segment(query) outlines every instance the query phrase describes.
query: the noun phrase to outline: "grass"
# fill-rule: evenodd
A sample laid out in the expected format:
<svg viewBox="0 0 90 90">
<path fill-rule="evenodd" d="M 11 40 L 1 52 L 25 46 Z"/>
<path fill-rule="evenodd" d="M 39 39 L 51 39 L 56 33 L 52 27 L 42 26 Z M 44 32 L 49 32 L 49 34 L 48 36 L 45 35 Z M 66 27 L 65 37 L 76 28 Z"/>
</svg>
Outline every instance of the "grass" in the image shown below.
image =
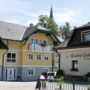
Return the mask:
<svg viewBox="0 0 90 90">
<path fill-rule="evenodd" d="M 60 83 L 64 83 L 65 81 L 64 80 L 64 76 L 62 76 L 60 77 L 55 79 L 54 82 Z"/>
<path fill-rule="evenodd" d="M 90 90 L 90 84 L 88 87 L 88 90 Z"/>
</svg>

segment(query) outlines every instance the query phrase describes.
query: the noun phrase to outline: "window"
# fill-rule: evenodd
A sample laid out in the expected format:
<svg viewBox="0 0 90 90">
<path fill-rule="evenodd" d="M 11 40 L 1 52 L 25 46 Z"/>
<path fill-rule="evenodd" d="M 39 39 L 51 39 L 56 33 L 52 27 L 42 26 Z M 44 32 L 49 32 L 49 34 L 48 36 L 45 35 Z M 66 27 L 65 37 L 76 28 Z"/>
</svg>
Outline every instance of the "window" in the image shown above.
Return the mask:
<svg viewBox="0 0 90 90">
<path fill-rule="evenodd" d="M 38 40 L 36 39 L 32 39 L 31 42 L 31 44 L 38 44 Z"/>
<path fill-rule="evenodd" d="M 43 72 L 49 72 L 49 69 L 47 68 L 45 68 L 44 67 Z"/>
<path fill-rule="evenodd" d="M 33 54 L 29 54 L 29 60 L 34 60 L 34 55 Z"/>
<path fill-rule="evenodd" d="M 45 60 L 48 60 L 49 59 L 48 55 L 45 55 Z"/>
<path fill-rule="evenodd" d="M 29 75 L 32 76 L 36 73 L 35 72 L 33 68 L 30 68 L 28 72 Z"/>
<path fill-rule="evenodd" d="M 47 40 L 43 40 L 43 44 L 46 45 L 48 44 Z"/>
<path fill-rule="evenodd" d="M 87 33 L 83 35 L 84 42 L 85 41 L 90 41 L 90 33 Z"/>
<path fill-rule="evenodd" d="M 16 62 L 16 54 L 14 53 L 7 53 L 7 62 Z"/>
<path fill-rule="evenodd" d="M 37 60 L 41 60 L 41 54 L 38 54 L 37 56 Z"/>
<path fill-rule="evenodd" d="M 78 60 L 73 60 L 72 63 L 72 67 L 71 71 L 78 71 Z"/>
</svg>

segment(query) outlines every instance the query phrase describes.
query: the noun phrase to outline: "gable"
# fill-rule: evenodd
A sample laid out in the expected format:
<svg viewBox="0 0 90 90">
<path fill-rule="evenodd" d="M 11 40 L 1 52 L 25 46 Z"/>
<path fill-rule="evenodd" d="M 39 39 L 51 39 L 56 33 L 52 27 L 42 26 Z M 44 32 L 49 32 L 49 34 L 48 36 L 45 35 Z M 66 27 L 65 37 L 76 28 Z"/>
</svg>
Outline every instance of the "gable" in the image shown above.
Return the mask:
<svg viewBox="0 0 90 90">
<path fill-rule="evenodd" d="M 56 43 L 60 43 L 59 39 L 55 36 L 53 32 L 43 27 L 38 25 L 39 26 L 35 26 L 29 27 L 21 25 L 9 23 L 8 22 L 4 22 L 0 21 L 0 35 L 1 39 L 5 40 L 9 40 L 22 41 L 27 40 L 31 35 L 35 33 L 40 32 L 50 35 L 50 36 L 54 41 Z"/>
<path fill-rule="evenodd" d="M 80 43 L 84 43 L 83 42 L 85 43 L 83 35 L 86 33 L 90 32 L 90 26 L 88 27 L 86 27 L 74 29 L 74 31 L 69 41 L 68 46 Z"/>
<path fill-rule="evenodd" d="M 50 36 L 45 33 L 40 32 L 36 32 L 38 33 L 33 34 L 29 37 L 30 41 L 32 39 L 37 39 L 39 42 L 40 43 L 44 40 L 46 40 L 47 41 L 49 45 L 53 45 L 54 41 L 53 40 Z"/>
<path fill-rule="evenodd" d="M 8 49 L 8 48 L 0 39 L 0 49 Z"/>
<path fill-rule="evenodd" d="M 83 48 L 90 47 L 90 21 L 89 23 L 82 26 L 74 29 L 72 35 L 69 40 L 67 40 L 63 42 L 54 48 L 54 49 L 58 49 L 56 50 L 61 49 L 66 49 L 79 48 Z"/>
</svg>

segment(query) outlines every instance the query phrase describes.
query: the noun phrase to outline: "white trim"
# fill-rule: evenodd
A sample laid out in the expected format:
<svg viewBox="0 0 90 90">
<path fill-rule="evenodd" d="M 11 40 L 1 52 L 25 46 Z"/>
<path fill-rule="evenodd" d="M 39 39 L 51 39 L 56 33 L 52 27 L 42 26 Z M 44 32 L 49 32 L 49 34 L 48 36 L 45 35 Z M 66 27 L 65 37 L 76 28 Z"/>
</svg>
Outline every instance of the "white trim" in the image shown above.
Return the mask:
<svg viewBox="0 0 90 90">
<path fill-rule="evenodd" d="M 43 67 L 48 68 L 53 66 L 36 66 L 24 65 L 23 66 L 17 65 L 6 65 L 3 67 L 34 67 L 32 68 L 37 67 Z"/>
<path fill-rule="evenodd" d="M 28 60 L 30 61 L 34 61 L 34 53 L 30 53 L 28 55 Z M 29 56 L 31 54 L 33 55 L 33 59 L 30 59 Z"/>
<path fill-rule="evenodd" d="M 43 45 L 44 43 L 44 41 L 46 41 L 46 45 L 48 45 L 48 40 L 43 40 L 42 41 Z"/>
<path fill-rule="evenodd" d="M 45 61 L 49 61 L 49 57 L 50 58 L 48 54 L 46 54 L 45 53 L 44 58 Z M 45 58 L 48 57 L 48 60 L 46 59 Z"/>
<path fill-rule="evenodd" d="M 79 71 L 79 60 L 77 59 L 72 59 L 72 63 L 73 61 L 77 61 L 78 62 L 77 67 Z M 74 65 L 75 67 L 75 64 Z"/>
<path fill-rule="evenodd" d="M 23 36 L 25 33 L 26 29 L 25 29 L 22 34 L 20 38 L 21 41 Z"/>
<path fill-rule="evenodd" d="M 16 63 L 17 61 L 17 53 L 15 52 L 11 52 L 7 52 L 6 57 L 6 61 L 8 63 Z M 11 62 L 7 61 L 7 59 L 9 59 L 8 57 L 7 56 L 8 53 L 10 53 L 11 54 L 11 58 L 10 59 L 13 59 L 12 56 L 12 54 L 16 54 L 15 55 L 15 62 L 9 61 Z"/>
<path fill-rule="evenodd" d="M 37 61 L 42 61 L 42 56 L 41 52 L 40 54 L 39 52 L 37 55 Z M 40 57 L 41 59 L 38 59 L 38 57 Z M 41 56 L 39 56 L 39 55 L 40 55 Z"/>
<path fill-rule="evenodd" d="M 81 31 L 81 42 L 83 42 L 83 35 L 85 32 L 85 34 L 89 32 L 90 34 L 90 30 L 85 30 L 87 31 Z"/>
<path fill-rule="evenodd" d="M 25 51 L 35 53 L 33 52 L 37 53 L 36 52 L 48 53 L 53 53 L 53 51 L 48 52 L 44 51 L 37 51 L 25 50 L 21 50 L 13 49 L 9 49 L 9 51 L 13 51 L 18 52 Z"/>
</svg>

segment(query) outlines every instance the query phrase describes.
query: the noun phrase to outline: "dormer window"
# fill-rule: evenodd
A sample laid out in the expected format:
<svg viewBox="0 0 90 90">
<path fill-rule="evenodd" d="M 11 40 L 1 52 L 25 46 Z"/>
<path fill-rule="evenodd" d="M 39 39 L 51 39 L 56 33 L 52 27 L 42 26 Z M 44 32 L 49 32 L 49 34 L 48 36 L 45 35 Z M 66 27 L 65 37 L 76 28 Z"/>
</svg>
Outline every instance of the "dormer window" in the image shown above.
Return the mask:
<svg viewBox="0 0 90 90">
<path fill-rule="evenodd" d="M 82 31 L 81 36 L 82 34 L 82 39 L 81 37 L 82 41 L 84 41 L 85 42 L 90 41 L 90 30 L 86 30 L 88 31 Z"/>
<path fill-rule="evenodd" d="M 90 41 L 90 33 L 85 34 L 83 35 L 84 41 Z"/>
</svg>

